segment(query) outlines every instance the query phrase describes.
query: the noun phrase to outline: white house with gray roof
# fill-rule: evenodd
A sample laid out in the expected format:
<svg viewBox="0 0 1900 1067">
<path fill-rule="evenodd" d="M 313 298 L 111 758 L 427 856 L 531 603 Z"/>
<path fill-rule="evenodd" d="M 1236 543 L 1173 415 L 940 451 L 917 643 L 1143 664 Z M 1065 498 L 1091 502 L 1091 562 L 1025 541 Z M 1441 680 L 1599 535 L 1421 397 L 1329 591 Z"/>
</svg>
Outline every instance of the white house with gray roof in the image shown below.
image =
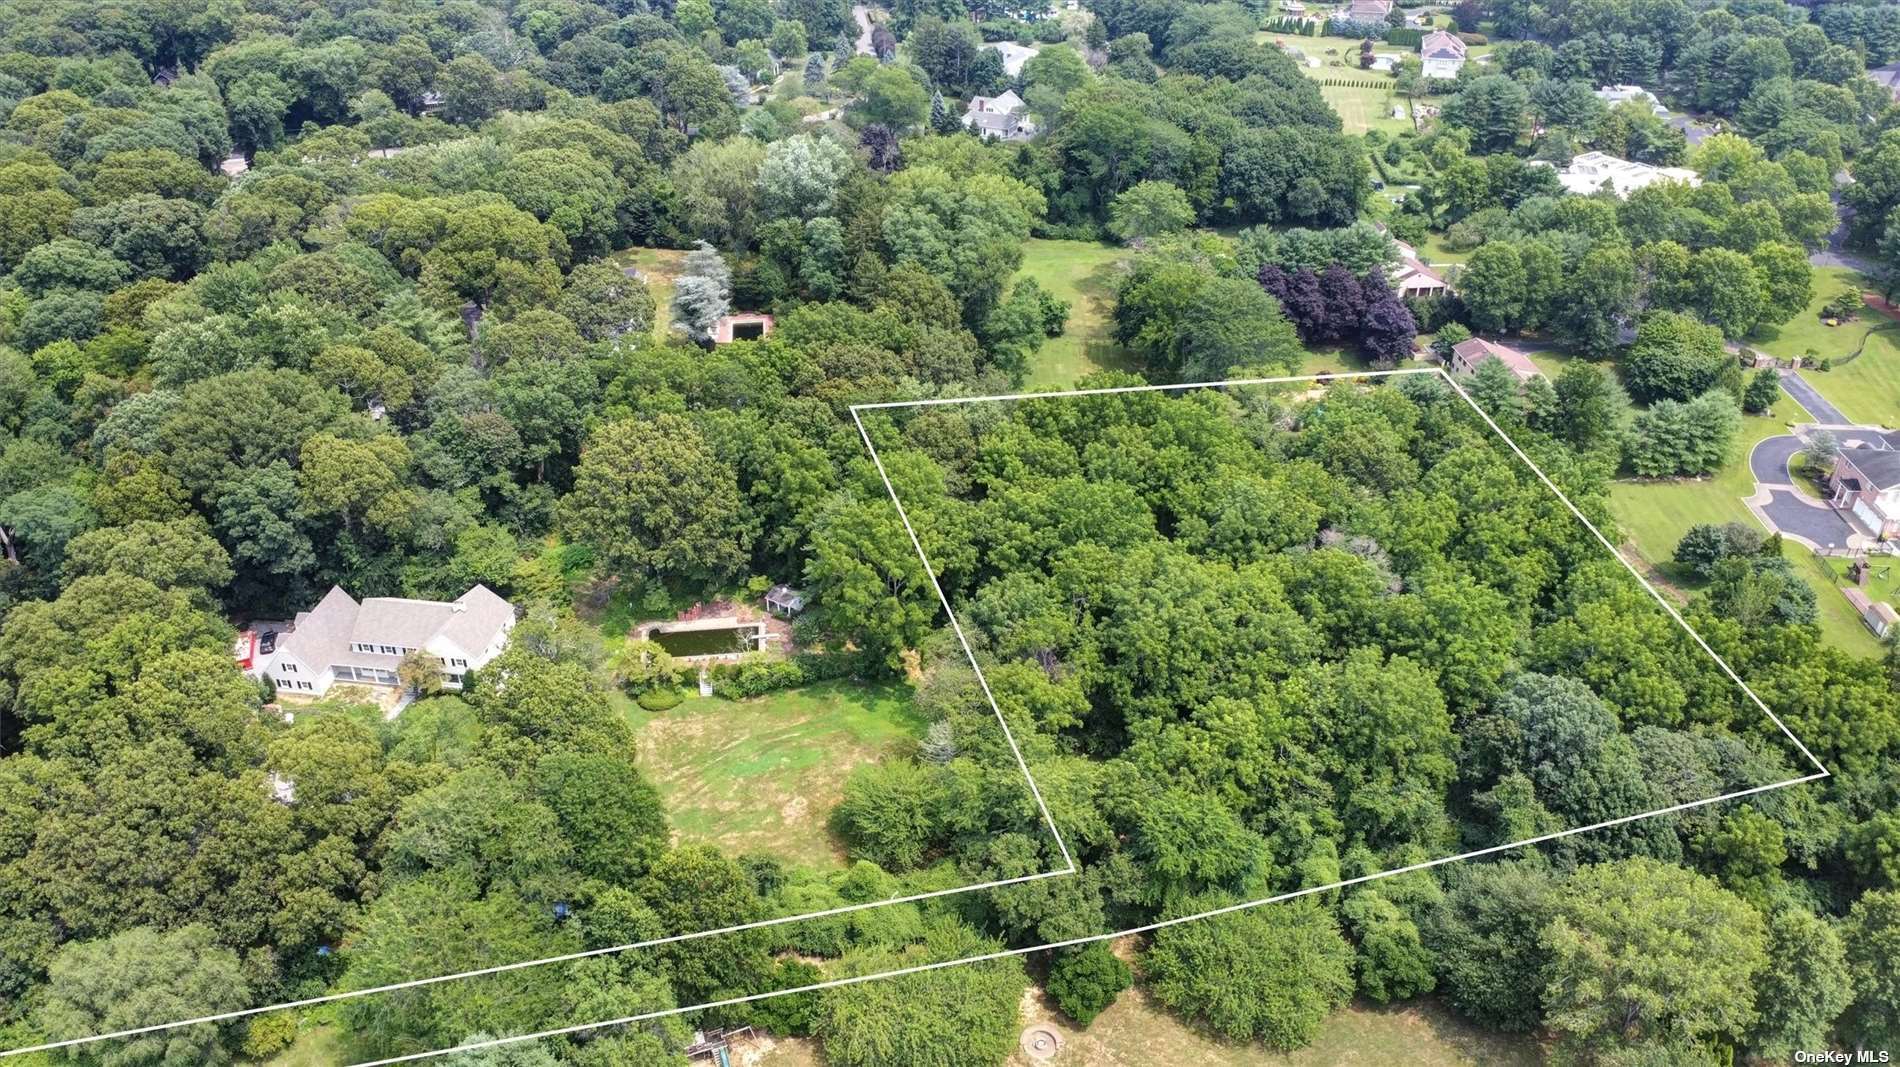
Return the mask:
<svg viewBox="0 0 1900 1067">
<path fill-rule="evenodd" d="M 397 668 L 405 656 L 420 651 L 439 658 L 445 688 L 460 689 L 467 672 L 485 666 L 503 651 L 516 620 L 514 606 L 484 586 L 478 584 L 452 602 L 400 598 L 370 597 L 358 602 L 340 587 L 333 587 L 314 608 L 298 614 L 291 632 L 279 638 L 275 652 L 254 669 L 271 677 L 282 694 L 321 696 L 334 684 L 398 686 Z"/>
<path fill-rule="evenodd" d="M 975 96 L 970 101 L 962 120 L 964 126 L 975 131 L 983 138 L 1010 141 L 1030 140 L 1037 131 L 1037 126 L 1029 118 L 1026 103 L 1012 91 L 1006 91 L 998 97 Z"/>
<path fill-rule="evenodd" d="M 981 47 L 1000 53 L 1005 75 L 1012 79 L 1020 77 L 1025 64 L 1039 54 L 1040 48 L 1017 45 L 1013 42 L 996 42 L 985 44 Z"/>
</svg>

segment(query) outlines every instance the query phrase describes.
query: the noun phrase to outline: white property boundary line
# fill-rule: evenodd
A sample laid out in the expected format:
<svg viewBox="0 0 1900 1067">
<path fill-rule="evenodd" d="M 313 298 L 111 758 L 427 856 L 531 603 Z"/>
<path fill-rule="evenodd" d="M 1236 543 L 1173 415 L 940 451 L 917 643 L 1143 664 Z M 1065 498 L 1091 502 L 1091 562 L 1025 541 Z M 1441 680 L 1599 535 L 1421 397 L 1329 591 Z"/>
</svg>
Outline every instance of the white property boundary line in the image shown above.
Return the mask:
<svg viewBox="0 0 1900 1067">
<path fill-rule="evenodd" d="M 958 637 L 1067 864 L 1067 869 L 968 887 L 612 947 L 170 1023 L 1 1052 L 1 1058 L 346 999 L 648 947 L 877 907 L 1077 873 L 1074 861 L 1047 808 L 1015 740 L 862 421 L 861 411 L 976 403 L 1332 381 L 1423 374 L 1438 374 L 1590 532 L 1815 767 L 1816 773 L 1494 846 L 1118 931 L 738 997 L 673 1008 L 360 1063 L 354 1067 L 379 1067 L 630 1024 L 688 1012 L 739 1004 L 1119 938 L 1493 854 L 1826 778 L 1830 773 L 1789 728 L 1687 622 L 1676 609 L 1442 367 L 1240 379 L 1165 385 L 1129 386 L 851 405 L 853 419 Z"/>
<path fill-rule="evenodd" d="M 1312 383 L 1421 374 L 1438 374 L 1565 506 L 1815 767 L 1815 773 L 1648 811 L 1317 886 L 1116 931 L 835 980 L 483 1041 L 451 1048 L 362 1062 L 353 1067 L 378 1067 L 622 1026 L 705 1009 L 734 1006 L 776 997 L 816 991 L 1142 934 L 1181 924 L 1503 852 L 1827 778 L 1830 773 L 1786 725 L 1688 623 L 1677 610 L 1442 367 L 1240 379 L 1170 385 L 1147 385 L 851 405 L 853 418 L 960 640 L 1000 720 L 1001 713 L 964 635 L 860 417 L 862 411 L 953 405 L 989 401 L 1010 401 L 1279 384 Z"/>
<path fill-rule="evenodd" d="M 132 1037 L 177 1028 L 230 1021 L 266 1013 L 308 1007 L 439 984 L 717 936 L 831 917 L 870 909 L 1004 887 L 1079 873 L 1075 862 L 1043 798 L 1017 742 L 994 697 L 959 624 L 893 488 L 890 492 L 911 543 L 923 560 L 925 571 L 974 669 L 1043 820 L 1064 862 L 1061 868 L 1033 874 L 920 893 L 635 942 L 295 1000 L 0 1051 L 0 1059 Z M 853 417 L 888 490 L 890 481 L 853 408 Z"/>
<path fill-rule="evenodd" d="M 816 991 L 937 970 L 960 965 L 985 962 L 1137 935 L 1323 892 L 1343 888 L 1649 818 L 1829 777 L 1825 771 L 1781 782 L 1562 831 L 1380 872 L 1170 919 L 1166 919 L 1111 933 L 1085 936 L 1028 947 L 1007 949 L 960 959 L 911 966 L 870 975 L 848 977 L 798 987 L 707 1002 L 683 1008 L 671 1008 L 425 1052 L 361 1062 L 352 1067 L 379 1067 L 575 1034 L 607 1027 L 622 1026 L 705 1009 L 728 1007 L 776 997 Z"/>
</svg>

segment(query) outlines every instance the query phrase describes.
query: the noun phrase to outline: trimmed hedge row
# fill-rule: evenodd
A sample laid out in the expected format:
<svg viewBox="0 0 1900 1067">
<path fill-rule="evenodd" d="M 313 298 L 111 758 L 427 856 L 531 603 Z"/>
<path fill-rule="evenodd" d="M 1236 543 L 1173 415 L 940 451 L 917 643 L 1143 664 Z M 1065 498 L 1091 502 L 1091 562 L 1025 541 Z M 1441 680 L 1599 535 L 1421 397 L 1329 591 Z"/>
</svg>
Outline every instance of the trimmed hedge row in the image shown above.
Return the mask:
<svg viewBox="0 0 1900 1067">
<path fill-rule="evenodd" d="M 735 663 L 719 663 L 710 668 L 709 675 L 714 694 L 727 699 L 740 700 L 783 689 L 863 674 L 875 664 L 863 653 L 835 653 L 823 654 L 805 653 L 786 659 L 748 656 Z"/>
</svg>

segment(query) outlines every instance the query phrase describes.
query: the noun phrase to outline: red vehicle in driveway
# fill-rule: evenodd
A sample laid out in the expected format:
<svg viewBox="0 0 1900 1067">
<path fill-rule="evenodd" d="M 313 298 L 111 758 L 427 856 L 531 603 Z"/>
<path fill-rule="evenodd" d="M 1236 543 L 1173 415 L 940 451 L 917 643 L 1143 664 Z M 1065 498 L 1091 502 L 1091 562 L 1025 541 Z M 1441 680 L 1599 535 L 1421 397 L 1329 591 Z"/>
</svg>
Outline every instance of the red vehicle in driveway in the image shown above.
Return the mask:
<svg viewBox="0 0 1900 1067">
<path fill-rule="evenodd" d="M 257 634 L 253 631 L 247 630 L 239 633 L 233 647 L 234 657 L 241 670 L 248 671 L 252 668 L 256 658 L 258 641 Z"/>
</svg>

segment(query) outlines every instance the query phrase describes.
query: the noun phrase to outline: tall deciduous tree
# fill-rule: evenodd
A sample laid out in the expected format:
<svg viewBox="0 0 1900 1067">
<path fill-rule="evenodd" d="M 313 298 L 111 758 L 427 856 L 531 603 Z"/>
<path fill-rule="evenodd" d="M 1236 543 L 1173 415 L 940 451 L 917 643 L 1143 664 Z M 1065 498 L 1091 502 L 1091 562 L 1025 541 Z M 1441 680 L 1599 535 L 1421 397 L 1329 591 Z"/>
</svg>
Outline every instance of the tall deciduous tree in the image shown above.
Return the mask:
<svg viewBox="0 0 1900 1067">
<path fill-rule="evenodd" d="M 1309 900 L 1252 909 L 1165 928 L 1156 933 L 1144 962 L 1151 990 L 1161 1002 L 1235 1040 L 1257 1040 L 1271 1048 L 1289 1050 L 1311 1043 L 1325 1017 L 1348 1000 L 1353 990 L 1352 953 L 1330 914 Z"/>
<path fill-rule="evenodd" d="M 247 1006 L 250 983 L 236 953 L 218 944 L 207 926 L 187 925 L 165 934 L 147 927 L 135 927 L 102 941 L 73 943 L 52 960 L 44 1002 L 34 1017 L 39 1027 L 53 1040 L 88 1037 L 101 1033 L 205 1015 Z M 219 1024 L 204 1024 L 154 1032 L 113 1043 L 111 1062 L 129 1065 L 191 1063 L 218 1064 L 230 1062 L 231 1055 Z"/>
<path fill-rule="evenodd" d="M 1742 1037 L 1758 1019 L 1752 985 L 1768 961 L 1766 929 L 1759 915 L 1737 898 L 1697 873 L 1652 860 L 1638 859 L 1583 868 L 1560 891 L 1555 917 L 1542 938 L 1550 959 L 1544 991 L 1547 1025 L 1559 1033 L 1561 1046 L 1572 1052 L 1631 1046 L 1680 1050 L 1701 1040 Z"/>
<path fill-rule="evenodd" d="M 1890 1046 L 1900 1039 L 1900 890 L 1882 889 L 1865 893 L 1852 907 L 1842 933 L 1854 990 L 1849 1015 L 1853 1029 L 1869 1046 Z"/>
<path fill-rule="evenodd" d="M 673 414 L 609 423 L 595 432 L 583 450 L 573 490 L 564 504 L 564 524 L 571 538 L 594 545 L 603 564 L 615 573 L 703 582 L 717 581 L 735 573 L 745 564 L 755 531 L 744 518 L 736 477 L 730 464 L 716 454 L 694 423 Z"/>
</svg>

